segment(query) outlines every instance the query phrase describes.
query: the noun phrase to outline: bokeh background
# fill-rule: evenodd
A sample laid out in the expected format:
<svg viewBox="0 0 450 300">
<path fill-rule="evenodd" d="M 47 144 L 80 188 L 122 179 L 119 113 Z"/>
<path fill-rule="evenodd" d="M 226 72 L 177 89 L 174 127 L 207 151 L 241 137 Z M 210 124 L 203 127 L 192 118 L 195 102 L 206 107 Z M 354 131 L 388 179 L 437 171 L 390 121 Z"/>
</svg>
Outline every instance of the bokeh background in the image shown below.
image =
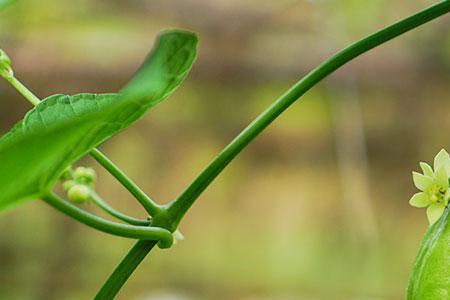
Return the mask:
<svg viewBox="0 0 450 300">
<path fill-rule="evenodd" d="M 442 147 L 450 148 L 450 18 L 446 16 L 354 60 L 308 93 L 247 148 L 203 194 L 180 225 L 186 239 L 171 249 L 153 251 L 125 286 L 118 299 L 312 299 L 402 299 L 416 250 L 427 226 L 425 211 L 409 207 L 408 200 L 414 191 L 410 171 L 417 170 L 419 160 L 430 161 Z M 80 0 L 74 1 L 20 0 L 0 12 L 0 46 L 13 58 L 16 75 L 40 97 L 58 93 L 115 92 L 125 84 L 148 52 L 158 32 L 166 28 L 179 27 L 197 31 L 201 38 L 198 60 L 189 78 L 172 97 L 152 110 L 136 125 L 102 145 L 102 149 L 154 198 L 163 203 L 173 199 L 215 155 L 226 144 L 259 113 L 287 88 L 323 60 L 349 43 L 435 2 L 430 0 L 321 0 L 247 0 Z M 0 299 L 90 299 L 134 242 L 90 230 L 38 201 L 32 201 L 0 215 Z M 134 216 L 144 217 L 143 211 L 114 179 L 87 158 L 81 163 L 97 167 L 100 177 L 96 190 L 113 206 Z M 30 105 L 5 83 L 0 81 L 0 132 L 4 133 L 30 109 Z M 97 208 L 87 205 L 87 209 L 105 217 Z"/>
</svg>

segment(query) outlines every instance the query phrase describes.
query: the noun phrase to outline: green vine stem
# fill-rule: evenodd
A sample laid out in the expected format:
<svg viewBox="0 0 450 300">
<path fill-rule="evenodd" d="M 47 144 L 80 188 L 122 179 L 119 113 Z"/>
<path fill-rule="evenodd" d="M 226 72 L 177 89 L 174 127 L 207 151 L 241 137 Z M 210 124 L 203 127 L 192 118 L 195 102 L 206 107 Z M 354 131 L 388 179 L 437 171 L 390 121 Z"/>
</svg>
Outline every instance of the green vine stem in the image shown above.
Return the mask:
<svg viewBox="0 0 450 300">
<path fill-rule="evenodd" d="M 92 149 L 89 154 L 93 158 L 99 163 L 113 176 L 133 195 L 146 210 L 151 216 L 155 216 L 161 213 L 162 210 L 160 206 L 150 198 L 118 167 L 110 160 L 107 156 L 97 149 Z"/>
<path fill-rule="evenodd" d="M 131 217 L 124 214 L 116 210 L 109 205 L 96 193 L 92 191 L 90 195 L 90 198 L 94 204 L 95 204 L 107 213 L 116 218 L 123 221 L 124 222 L 132 225 L 141 226 L 149 226 L 150 224 L 150 220 L 143 220 Z"/>
<path fill-rule="evenodd" d="M 324 78 L 351 60 L 375 47 L 384 43 L 406 32 L 438 17 L 450 11 L 450 1 L 446 0 L 432 6 L 368 36 L 344 49 L 333 56 L 318 66 L 298 82 L 279 98 L 265 111 L 260 115 L 247 127 L 228 145 L 222 150 L 219 154 L 200 174 L 173 202 L 168 205 L 168 215 L 174 222 L 173 226 L 176 228 L 184 215 L 190 207 L 200 195 L 226 166 L 261 132 L 292 104 Z"/>
<path fill-rule="evenodd" d="M 153 241 L 139 241 L 135 243 L 135 244 L 127 254 L 117 266 L 113 272 L 113 276 L 110 276 L 96 295 L 94 299 L 97 300 L 104 300 L 113 299 L 117 294 L 124 284 L 146 256 L 154 247 L 157 243 Z"/>
<path fill-rule="evenodd" d="M 340 51 L 313 70 L 291 88 L 258 117 L 233 140 L 202 172 L 174 201 L 166 206 L 171 224 L 171 232 L 176 228 L 184 215 L 197 198 L 223 169 L 231 162 L 233 158 L 286 109 L 300 97 L 324 78 L 346 63 L 358 56 L 398 36 L 445 14 L 450 11 L 450 0 L 440 1 L 440 2 L 368 36 Z M 95 299 L 113 299 L 123 285 L 154 245 L 153 242 L 139 241 L 130 251 L 112 273 L 97 295 Z M 158 226 L 157 221 L 153 225 Z"/>
<path fill-rule="evenodd" d="M 123 237 L 151 241 L 159 241 L 158 245 L 162 248 L 169 248 L 173 243 L 173 237 L 171 232 L 165 229 L 158 227 L 138 226 L 115 223 L 101 218 L 95 215 L 89 213 L 73 205 L 62 199 L 55 194 L 49 194 L 41 198 L 47 203 L 58 210 L 86 225 L 94 228 L 100 231 Z"/>
<path fill-rule="evenodd" d="M 10 75 L 12 76 L 4 76 L 4 79 L 12 86 L 21 94 L 32 104 L 35 106 L 40 103 L 40 99 L 33 93 L 24 85 L 12 74 Z"/>
</svg>

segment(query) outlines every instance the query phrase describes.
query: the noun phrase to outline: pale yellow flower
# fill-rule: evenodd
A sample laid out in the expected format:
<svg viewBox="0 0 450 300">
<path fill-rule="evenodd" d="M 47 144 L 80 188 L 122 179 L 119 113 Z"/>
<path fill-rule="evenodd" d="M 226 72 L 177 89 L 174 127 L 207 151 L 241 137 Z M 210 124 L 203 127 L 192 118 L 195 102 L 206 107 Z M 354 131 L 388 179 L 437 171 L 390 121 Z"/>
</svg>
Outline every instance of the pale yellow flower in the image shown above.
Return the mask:
<svg viewBox="0 0 450 300">
<path fill-rule="evenodd" d="M 413 195 L 409 202 L 412 206 L 421 208 L 423 207 L 427 207 L 427 215 L 430 225 L 436 222 L 440 218 L 449 202 L 450 196 L 449 182 L 450 172 L 450 156 L 448 152 L 443 149 L 435 156 L 433 168 L 425 162 L 420 162 L 420 166 L 423 172 L 423 174 L 416 172 L 412 173 L 415 186 L 421 191 Z"/>
</svg>

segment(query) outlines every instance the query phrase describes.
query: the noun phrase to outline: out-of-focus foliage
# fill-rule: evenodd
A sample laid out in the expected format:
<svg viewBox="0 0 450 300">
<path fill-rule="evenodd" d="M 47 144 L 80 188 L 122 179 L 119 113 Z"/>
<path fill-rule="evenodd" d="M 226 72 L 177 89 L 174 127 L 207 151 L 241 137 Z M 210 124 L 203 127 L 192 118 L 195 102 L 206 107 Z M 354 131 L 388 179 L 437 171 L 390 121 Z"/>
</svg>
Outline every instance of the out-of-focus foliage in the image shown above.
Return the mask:
<svg viewBox="0 0 450 300">
<path fill-rule="evenodd" d="M 0 0 L 0 10 L 3 9 L 14 2 L 16 0 Z"/>
<path fill-rule="evenodd" d="M 419 160 L 430 157 L 450 143 L 449 60 L 450 18 L 444 17 L 356 60 L 306 95 L 249 147 L 201 197 L 180 226 L 186 239 L 168 252 L 155 251 L 121 293 L 122 299 L 161 299 L 165 296 L 181 299 L 403 299 L 409 273 L 419 244 L 428 223 L 422 212 L 409 207 L 408 200 L 415 189 L 410 177 Z M 199 59 L 186 83 L 175 94 L 124 135 L 116 136 L 103 149 L 154 198 L 163 203 L 173 198 L 231 138 L 292 83 L 327 57 L 348 43 L 434 2 L 430 0 L 372 1 L 335 1 L 144 0 L 82 0 L 73 5 L 65 1 L 21 0 L 0 12 L 0 44 L 14 59 L 17 75 L 41 97 L 55 93 L 114 92 L 129 78 L 161 29 L 171 27 L 188 28 L 201 34 Z M 95 232 L 71 221 L 39 202 L 32 202 L 0 218 L 0 238 L 0 295 L 8 299 L 86 299 L 92 295 L 132 243 Z M 30 107 L 5 84 L 0 81 L 0 132 L 6 132 Z M 99 171 L 98 192 L 115 207 L 133 215 L 143 217 L 138 206 L 105 172 Z M 361 131 L 367 151 L 364 156 L 351 154 L 343 160 L 338 145 L 361 145 L 355 141 Z M 367 181 L 371 210 L 364 209 L 362 194 Z M 360 221 L 374 218 L 375 231 Z M 278 204 L 275 209 L 267 209 L 272 202 Z M 352 179 L 350 187 L 345 179 L 349 174 Z"/>
</svg>

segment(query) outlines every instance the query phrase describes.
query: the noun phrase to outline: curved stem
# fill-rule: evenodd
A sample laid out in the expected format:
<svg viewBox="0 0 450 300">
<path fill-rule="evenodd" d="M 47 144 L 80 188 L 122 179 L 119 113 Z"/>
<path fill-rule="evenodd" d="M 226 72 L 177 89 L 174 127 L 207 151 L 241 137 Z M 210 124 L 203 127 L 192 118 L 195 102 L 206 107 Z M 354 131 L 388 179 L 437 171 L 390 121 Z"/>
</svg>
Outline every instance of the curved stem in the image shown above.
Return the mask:
<svg viewBox="0 0 450 300">
<path fill-rule="evenodd" d="M 151 216 L 155 216 L 161 212 L 161 207 L 157 204 L 149 197 L 118 167 L 107 157 L 102 152 L 97 149 L 92 149 L 89 154 L 93 158 L 100 164 L 124 186 L 139 202 L 146 210 Z"/>
<path fill-rule="evenodd" d="M 438 3 L 379 31 L 366 37 L 342 50 L 330 58 L 313 70 L 297 83 L 278 99 L 249 125 L 228 145 L 219 154 L 181 194 L 172 202 L 168 206 L 168 215 L 174 222 L 173 227 L 177 226 L 186 212 L 200 195 L 226 166 L 257 136 L 283 112 L 292 104 L 324 78 L 346 63 L 360 55 L 404 33 L 436 18 L 449 12 L 450 10 L 450 0 L 446 0 Z"/>
<path fill-rule="evenodd" d="M 41 100 L 24 85 L 13 75 L 9 76 L 4 76 L 3 78 L 9 83 L 27 100 L 33 105 L 36 106 Z"/>
<path fill-rule="evenodd" d="M 127 254 L 117 266 L 113 272 L 113 275 L 109 277 L 97 294 L 94 299 L 99 300 L 105 300 L 114 299 L 117 294 L 122 287 L 131 275 L 141 262 L 146 256 L 153 248 L 157 243 L 153 241 L 138 241 Z"/>
<path fill-rule="evenodd" d="M 55 194 L 50 194 L 41 198 L 50 205 L 60 211 L 86 225 L 101 231 L 122 237 L 145 240 L 159 241 L 159 246 L 162 248 L 167 248 L 171 246 L 173 242 L 173 237 L 170 231 L 160 227 L 148 227 L 128 225 L 115 223 L 101 218 L 95 215 L 89 213 L 73 205 L 62 199 Z"/>
<path fill-rule="evenodd" d="M 92 191 L 90 197 L 90 198 L 94 204 L 95 204 L 107 213 L 116 218 L 132 225 L 141 226 L 149 226 L 150 224 L 150 220 L 144 220 L 131 217 L 120 212 L 116 210 L 109 205 L 96 193 Z"/>
</svg>

